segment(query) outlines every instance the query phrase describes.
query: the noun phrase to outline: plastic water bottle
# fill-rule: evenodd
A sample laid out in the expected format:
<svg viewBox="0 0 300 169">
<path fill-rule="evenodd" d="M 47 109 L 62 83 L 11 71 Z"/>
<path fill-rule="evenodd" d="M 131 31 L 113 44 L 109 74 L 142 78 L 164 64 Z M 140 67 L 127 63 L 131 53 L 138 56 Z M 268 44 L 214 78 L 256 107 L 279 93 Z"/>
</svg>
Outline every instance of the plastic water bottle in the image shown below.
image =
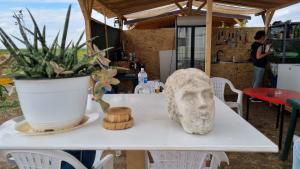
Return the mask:
<svg viewBox="0 0 300 169">
<path fill-rule="evenodd" d="M 143 94 L 147 94 L 151 93 L 150 87 L 149 87 L 147 74 L 144 70 L 144 68 L 141 68 L 141 70 L 138 75 L 139 86 L 140 86 L 138 90 L 138 93 Z"/>
<path fill-rule="evenodd" d="M 148 79 L 147 74 L 144 69 L 145 68 L 141 68 L 141 70 L 138 74 L 138 78 L 139 84 L 142 84 L 147 83 Z"/>
</svg>

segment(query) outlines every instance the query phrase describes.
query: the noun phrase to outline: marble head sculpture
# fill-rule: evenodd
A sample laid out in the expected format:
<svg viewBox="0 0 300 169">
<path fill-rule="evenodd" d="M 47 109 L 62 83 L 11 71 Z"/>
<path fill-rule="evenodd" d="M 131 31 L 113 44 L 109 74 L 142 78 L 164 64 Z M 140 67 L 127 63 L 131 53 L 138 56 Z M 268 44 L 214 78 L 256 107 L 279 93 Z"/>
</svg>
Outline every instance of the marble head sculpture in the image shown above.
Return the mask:
<svg viewBox="0 0 300 169">
<path fill-rule="evenodd" d="M 187 69 L 182 69 L 175 72 L 167 79 L 164 91 L 167 99 L 168 107 L 169 117 L 179 123 L 187 133 L 196 134 L 205 134 L 209 132 L 213 129 L 214 121 L 215 108 L 213 96 L 213 91 L 210 79 L 204 72 L 198 69 L 192 68 Z"/>
</svg>

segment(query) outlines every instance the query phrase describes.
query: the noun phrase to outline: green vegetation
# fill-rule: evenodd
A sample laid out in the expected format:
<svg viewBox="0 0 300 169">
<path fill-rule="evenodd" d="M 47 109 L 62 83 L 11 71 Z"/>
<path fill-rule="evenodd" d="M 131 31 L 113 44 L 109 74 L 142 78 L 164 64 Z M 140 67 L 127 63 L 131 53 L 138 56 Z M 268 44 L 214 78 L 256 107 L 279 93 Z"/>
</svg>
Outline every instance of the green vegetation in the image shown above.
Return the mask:
<svg viewBox="0 0 300 169">
<path fill-rule="evenodd" d="M 8 50 L 4 49 L 0 49 L 0 56 L 4 55 L 9 53 Z"/>
<path fill-rule="evenodd" d="M 16 77 L 29 79 L 32 78 L 58 78 L 82 76 L 91 74 L 94 69 L 95 58 L 86 56 L 79 58 L 78 55 L 80 49 L 84 47 L 87 43 L 80 44 L 82 38 L 84 34 L 83 32 L 76 43 L 72 42 L 66 44 L 69 21 L 71 10 L 71 6 L 69 6 L 66 17 L 60 45 L 58 44 L 59 32 L 50 46 L 47 46 L 46 41 L 46 26 L 41 30 L 38 26 L 34 18 L 29 10 L 27 10 L 30 16 L 34 26 L 34 30 L 30 30 L 24 26 L 24 20 L 20 15 L 14 14 L 14 18 L 16 19 L 22 39 L 19 38 L 13 35 L 11 36 L 26 46 L 26 48 L 22 50 L 18 48 L 12 39 L 11 39 L 0 26 L 0 40 L 9 52 L 10 56 L 9 64 L 13 73 L 12 76 Z M 30 42 L 29 36 L 33 37 L 33 42 Z"/>
<path fill-rule="evenodd" d="M 86 51 L 83 49 L 87 42 L 80 44 L 84 34 L 83 32 L 76 43 L 72 42 L 66 44 L 69 21 L 71 10 L 71 6 L 69 6 L 66 17 L 60 45 L 58 44 L 59 32 L 49 47 L 46 42 L 46 29 L 45 25 L 41 31 L 34 18 L 29 10 L 27 10 L 30 16 L 34 26 L 33 30 L 26 28 L 22 16 L 14 14 L 14 18 L 16 19 L 22 39 L 21 39 L 13 35 L 11 36 L 26 46 L 26 49 L 19 49 L 11 38 L 11 37 L 7 35 L 5 31 L 0 27 L 0 40 L 6 48 L 10 55 L 8 62 L 4 63 L 9 66 L 9 71 L 5 71 L 3 72 L 16 78 L 30 79 L 53 78 L 61 78 L 81 76 L 91 75 L 92 73 L 91 79 L 93 86 L 93 90 L 94 100 L 99 103 L 104 111 L 109 107 L 109 104 L 102 100 L 105 91 L 109 91 L 112 89 L 111 85 L 117 85 L 120 81 L 112 77 L 117 74 L 117 70 L 109 66 L 110 60 L 105 57 L 106 51 L 110 50 L 111 48 L 100 50 L 95 46 L 94 47 L 95 52 L 90 56 L 85 55 Z M 97 38 L 95 36 L 90 42 Z M 28 39 L 33 39 L 32 42 Z M 7 51 L 1 50 L 3 52 Z"/>
<path fill-rule="evenodd" d="M 78 59 L 79 59 L 85 56 L 86 54 L 87 56 L 87 49 L 83 48 L 81 49 L 79 49 L 77 53 Z M 6 49 L 0 49 L 0 57 L 3 55 L 9 54 L 9 51 Z M 20 49 L 21 51 L 25 51 L 27 49 Z M 39 50 L 41 50 L 40 48 Z"/>
<path fill-rule="evenodd" d="M 6 88 L 5 87 L 0 85 L 0 114 L 1 112 L 5 112 L 10 108 L 17 108 L 19 105 L 18 101 L 14 99 L 10 99 L 8 96 L 8 92 Z"/>
</svg>

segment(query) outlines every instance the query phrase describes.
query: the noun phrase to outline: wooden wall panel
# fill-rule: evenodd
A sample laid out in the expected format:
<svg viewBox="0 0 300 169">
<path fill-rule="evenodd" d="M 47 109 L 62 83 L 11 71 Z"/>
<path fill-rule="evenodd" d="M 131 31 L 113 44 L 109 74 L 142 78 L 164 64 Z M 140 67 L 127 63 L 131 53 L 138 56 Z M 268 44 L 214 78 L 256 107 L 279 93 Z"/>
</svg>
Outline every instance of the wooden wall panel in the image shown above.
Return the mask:
<svg viewBox="0 0 300 169">
<path fill-rule="evenodd" d="M 253 68 L 252 63 L 221 63 L 219 64 L 212 64 L 212 77 L 222 77 L 230 80 L 236 88 L 242 90 L 246 88 L 248 88 L 252 86 L 253 72 Z M 228 86 L 225 91 L 225 94 L 227 95 L 234 94 L 229 90 Z"/>
<path fill-rule="evenodd" d="M 137 30 L 133 30 L 123 31 L 122 36 L 123 42 L 124 40 L 125 48 L 126 52 L 135 52 L 138 60 L 145 65 L 145 69 L 148 74 L 149 79 L 159 79 L 160 77 L 159 50 L 175 50 L 175 28 L 164 28 L 162 29 L 157 29 Z"/>
<path fill-rule="evenodd" d="M 264 28 L 258 28 L 241 28 L 240 29 L 234 28 L 216 28 L 214 29 L 213 40 L 213 47 L 212 54 L 214 57 L 217 53 L 217 51 L 222 50 L 224 53 L 224 57 L 220 58 L 219 57 L 220 61 L 228 61 L 241 62 L 247 61 L 250 57 L 250 51 L 251 45 L 254 41 L 254 36 L 256 32 L 260 30 L 264 30 Z"/>
<path fill-rule="evenodd" d="M 124 42 L 126 52 L 135 52 L 137 57 L 141 63 L 145 64 L 149 79 L 159 79 L 160 77 L 159 50 L 175 50 L 175 29 L 171 28 L 164 28 L 162 29 L 134 30 L 123 31 L 121 35 Z M 252 80 L 253 68 L 252 63 L 235 63 L 226 63 L 212 64 L 211 69 L 211 76 L 215 76 L 222 77 L 229 79 L 234 84 L 236 88 L 243 89 L 251 86 Z M 231 58 L 235 57 L 236 60 L 246 60 L 250 57 L 249 50 L 253 41 L 254 33 L 262 28 L 242 28 L 241 31 L 243 35 L 247 34 L 247 43 L 242 41 L 238 42 L 237 46 L 230 46 L 226 44 L 217 45 L 217 37 L 219 29 L 213 29 L 213 38 L 212 55 L 214 55 L 217 50 L 222 49 L 227 55 L 231 55 Z M 227 88 L 226 90 L 226 94 L 232 94 Z M 231 29 L 226 29 L 229 31 Z"/>
</svg>

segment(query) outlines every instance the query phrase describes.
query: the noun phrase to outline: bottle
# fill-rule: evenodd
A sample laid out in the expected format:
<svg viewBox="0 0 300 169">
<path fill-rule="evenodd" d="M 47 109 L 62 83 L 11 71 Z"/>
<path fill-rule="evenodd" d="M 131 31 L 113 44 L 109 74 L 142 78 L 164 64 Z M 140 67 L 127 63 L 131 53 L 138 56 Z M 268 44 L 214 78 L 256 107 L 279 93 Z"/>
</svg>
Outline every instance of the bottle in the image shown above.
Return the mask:
<svg viewBox="0 0 300 169">
<path fill-rule="evenodd" d="M 147 74 L 144 70 L 144 68 L 141 68 L 141 70 L 138 74 L 138 80 L 139 84 L 142 84 L 147 83 L 148 80 L 147 75 Z"/>
<path fill-rule="evenodd" d="M 147 94 L 151 93 L 150 87 L 148 83 L 147 73 L 144 70 L 144 68 L 141 68 L 141 70 L 138 75 L 139 86 L 138 93 L 141 94 Z"/>
</svg>

